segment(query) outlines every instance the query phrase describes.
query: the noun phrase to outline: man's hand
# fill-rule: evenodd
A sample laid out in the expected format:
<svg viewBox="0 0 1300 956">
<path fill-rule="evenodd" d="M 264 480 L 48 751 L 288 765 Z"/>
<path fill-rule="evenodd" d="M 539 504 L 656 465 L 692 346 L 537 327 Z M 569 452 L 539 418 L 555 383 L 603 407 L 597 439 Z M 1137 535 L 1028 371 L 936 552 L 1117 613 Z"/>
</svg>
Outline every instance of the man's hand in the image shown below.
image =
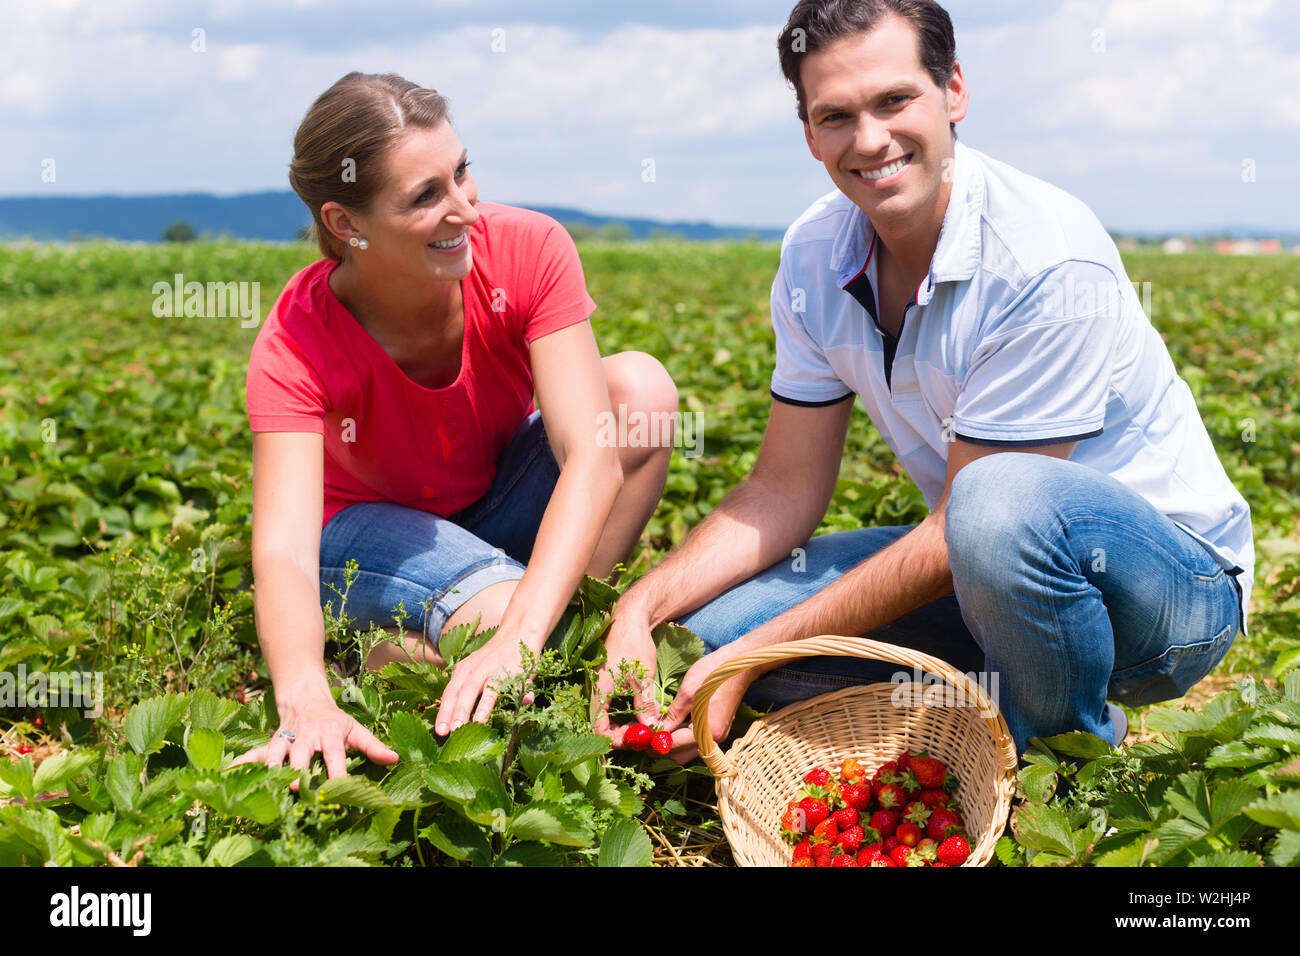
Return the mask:
<svg viewBox="0 0 1300 956">
<path fill-rule="evenodd" d="M 648 618 L 643 611 L 630 603 L 625 607 L 621 604 L 616 606 L 610 631 L 606 638 L 607 659 L 599 669 L 596 687 L 596 718 L 592 725 L 595 732 L 610 737 L 614 747 L 621 747 L 626 725 L 611 726 L 608 711 L 610 699 L 615 693 L 615 675 L 620 669 L 620 662 L 626 662 L 633 669 L 640 667 L 645 679 L 633 686 L 633 702 L 641 722 L 648 725 L 658 723 L 662 717 L 654 694 L 657 654 Z"/>
<path fill-rule="evenodd" d="M 697 691 L 715 670 L 745 651 L 736 648 L 734 642 L 703 657 L 688 670 L 682 681 L 681 687 L 664 719 L 663 729 L 672 733 L 674 746 L 668 757 L 683 764 L 699 755 L 693 731 L 688 724 Z M 708 707 L 708 724 L 710 735 L 716 743 L 727 737 L 743 696 L 755 677 L 751 670 L 731 677 L 718 687 L 710 699 Z"/>
</svg>

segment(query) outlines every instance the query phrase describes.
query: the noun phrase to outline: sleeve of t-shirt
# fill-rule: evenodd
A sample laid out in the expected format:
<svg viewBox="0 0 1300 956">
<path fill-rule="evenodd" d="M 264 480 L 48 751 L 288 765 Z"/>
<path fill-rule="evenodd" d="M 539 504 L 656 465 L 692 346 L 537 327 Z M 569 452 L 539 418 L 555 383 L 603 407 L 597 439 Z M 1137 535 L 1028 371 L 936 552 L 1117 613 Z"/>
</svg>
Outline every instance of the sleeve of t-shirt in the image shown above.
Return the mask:
<svg viewBox="0 0 1300 956">
<path fill-rule="evenodd" d="M 526 259 L 521 269 L 522 276 L 532 275 L 532 282 L 527 290 L 524 311 L 524 337 L 526 342 L 586 320 L 597 306 L 588 293 L 580 258 L 572 238 L 562 226 L 555 224 L 545 231 L 539 244 L 534 248 L 520 251 Z"/>
<path fill-rule="evenodd" d="M 1115 356 L 1115 346 L 1125 301 L 1113 271 L 1098 263 L 1074 261 L 1057 265 L 1037 275 L 1007 308 L 991 319 L 975 350 L 954 407 L 953 426 L 956 437 L 976 444 L 1033 446 L 1084 440 L 1101 434 Z"/>
<path fill-rule="evenodd" d="M 771 289 L 770 308 L 775 337 L 775 365 L 771 380 L 771 394 L 774 399 L 790 404 L 805 406 L 831 405 L 850 397 L 854 394 L 835 372 L 805 323 L 807 295 L 795 296 L 787 272 L 788 260 L 784 253 Z M 796 311 L 796 306 L 803 306 L 803 311 Z"/>
<path fill-rule="evenodd" d="M 326 413 L 329 406 L 324 382 L 289 337 L 280 330 L 268 330 L 271 334 L 259 336 L 255 342 L 250 356 L 246 379 L 246 398 L 250 430 L 257 432 L 313 432 L 324 435 Z"/>
</svg>

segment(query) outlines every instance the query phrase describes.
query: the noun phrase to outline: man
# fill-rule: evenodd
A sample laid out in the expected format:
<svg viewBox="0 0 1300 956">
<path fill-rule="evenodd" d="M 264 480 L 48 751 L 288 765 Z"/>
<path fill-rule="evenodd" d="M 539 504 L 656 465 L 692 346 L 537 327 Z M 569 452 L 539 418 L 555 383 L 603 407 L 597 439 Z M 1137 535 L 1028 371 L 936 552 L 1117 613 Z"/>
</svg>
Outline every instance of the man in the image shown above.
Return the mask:
<svg viewBox="0 0 1300 956">
<path fill-rule="evenodd" d="M 654 671 L 653 625 L 676 619 L 702 637 L 710 653 L 690 670 L 662 724 L 673 733 L 675 759 L 694 756 L 689 709 L 699 686 L 721 663 L 757 647 L 824 634 L 861 634 L 934 653 L 963 670 L 984 670 L 1020 753 L 1032 737 L 1080 729 L 1120 743 L 1127 724 L 1107 697 L 1135 706 L 1180 696 L 1222 659 L 1245 620 L 1254 557 L 1248 506 L 1225 476 L 1188 389 L 1138 302 L 1114 244 L 1094 215 L 1076 198 L 955 141 L 969 101 L 947 13 L 932 0 L 801 0 L 778 40 L 782 70 L 795 89 L 808 147 L 838 188 L 812 205 L 787 231 L 770 302 L 777 344 L 770 420 L 755 468 L 665 561 L 629 588 L 618 603 L 608 642 L 610 662 L 638 660 Z M 913 528 L 872 528 L 812 538 L 833 493 L 855 394 L 926 499 L 930 516 Z M 742 674 L 721 686 L 710 703 L 709 728 L 721 741 L 743 696 L 781 704 L 861 681 L 889 680 L 896 665 L 827 657 Z M 623 730 L 602 719 L 596 725 L 620 745 Z M 637 701 L 656 720 L 652 697 L 644 690 Z"/>
</svg>

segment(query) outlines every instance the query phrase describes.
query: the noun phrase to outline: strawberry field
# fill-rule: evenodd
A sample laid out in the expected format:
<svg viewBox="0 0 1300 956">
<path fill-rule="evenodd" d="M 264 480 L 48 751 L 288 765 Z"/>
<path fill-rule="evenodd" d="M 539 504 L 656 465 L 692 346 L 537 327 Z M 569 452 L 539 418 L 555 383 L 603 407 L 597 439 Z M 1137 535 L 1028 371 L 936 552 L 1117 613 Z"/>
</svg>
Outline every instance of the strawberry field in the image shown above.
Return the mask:
<svg viewBox="0 0 1300 956">
<path fill-rule="evenodd" d="M 618 585 L 588 580 L 535 665 L 533 682 L 504 688 L 489 724 L 470 724 L 439 741 L 430 724 L 447 673 L 413 662 L 338 682 L 339 703 L 401 755 L 391 768 L 350 757 L 347 777 L 328 781 L 319 760 L 309 773 L 227 764 L 266 740 L 278 722 L 254 626 L 250 559 L 251 443 L 244 406 L 245 364 L 257 330 L 234 315 L 157 315 L 155 282 L 257 282 L 263 316 L 287 278 L 316 257 L 311 246 L 228 244 L 13 246 L 0 251 L 0 480 L 0 865 L 730 865 L 707 769 L 620 750 L 589 730 L 590 694 L 609 611 L 622 586 L 657 563 L 753 466 L 767 419 L 773 340 L 766 304 L 779 250 L 764 244 L 580 244 L 602 353 L 639 349 L 661 358 L 701 426 L 701 455 L 675 455 L 664 498 Z M 1010 832 L 998 845 L 997 865 L 1294 865 L 1300 862 L 1300 441 L 1295 355 L 1300 352 L 1300 303 L 1294 258 L 1130 253 L 1129 275 L 1148 291 L 1151 315 L 1194 394 L 1226 471 L 1253 508 L 1258 562 L 1250 627 L 1217 670 L 1182 701 L 1129 712 L 1132 733 L 1123 749 L 1079 733 L 1045 740 L 1023 762 Z M 921 520 L 925 504 L 861 412 L 855 413 L 836 494 L 818 533 Z M 682 627 L 659 628 L 660 692 L 667 697 L 702 647 Z M 379 638 L 349 627 L 346 610 L 325 624 L 338 657 Z M 486 638 L 465 628 L 444 638 L 443 652 L 454 663 Z M 736 733 L 757 715 L 743 711 Z"/>
</svg>

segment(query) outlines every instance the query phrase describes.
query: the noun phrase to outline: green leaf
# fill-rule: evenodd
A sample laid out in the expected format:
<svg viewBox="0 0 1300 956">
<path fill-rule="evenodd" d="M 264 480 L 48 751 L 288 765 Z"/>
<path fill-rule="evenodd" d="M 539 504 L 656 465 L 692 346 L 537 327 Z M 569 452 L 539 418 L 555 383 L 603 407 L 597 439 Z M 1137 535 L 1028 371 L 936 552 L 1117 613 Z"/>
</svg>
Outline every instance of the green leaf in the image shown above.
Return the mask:
<svg viewBox="0 0 1300 956">
<path fill-rule="evenodd" d="M 1153 834 L 1159 843 L 1147 856 L 1150 862 L 1158 866 L 1166 864 L 1185 848 L 1204 837 L 1207 829 L 1189 820 L 1181 819 L 1173 819 L 1159 826 Z"/>
<path fill-rule="evenodd" d="M 454 813 L 444 813 L 421 829 L 420 835 L 443 853 L 457 860 L 474 862 L 479 865 L 486 865 L 492 856 L 488 834 L 477 826 Z"/>
<path fill-rule="evenodd" d="M 1276 793 L 1250 804 L 1243 808 L 1244 813 L 1261 824 L 1279 829 L 1300 830 L 1300 790 L 1291 790 L 1286 792 Z"/>
<path fill-rule="evenodd" d="M 1193 867 L 1258 867 L 1263 865 L 1263 859 L 1257 854 L 1245 851 L 1239 850 L 1235 851 L 1226 851 L 1194 856 L 1188 866 Z"/>
<path fill-rule="evenodd" d="M 377 784 L 363 777 L 352 775 L 347 775 L 326 780 L 320 787 L 318 791 L 322 800 L 327 802 L 373 810 L 393 807 L 393 802 Z"/>
<path fill-rule="evenodd" d="M 601 841 L 597 864 L 602 867 L 647 867 L 652 865 L 652 844 L 640 821 L 632 819 L 624 819 L 616 822 L 607 829 Z"/>
<path fill-rule="evenodd" d="M 1080 731 L 1073 731 L 1068 733 L 1042 738 L 1043 742 L 1055 752 L 1067 756 L 1089 760 L 1112 753 L 1113 748 L 1111 744 L 1096 735 Z"/>
<path fill-rule="evenodd" d="M 422 768 L 424 764 L 418 760 L 407 760 L 397 764 L 381 783 L 382 790 L 394 804 L 407 807 L 423 805 L 429 801 L 425 797 L 425 783 Z"/>
<path fill-rule="evenodd" d="M 1300 751 L 1300 729 L 1284 726 L 1280 724 L 1265 724 L 1242 734 L 1242 739 L 1252 743 L 1281 748 L 1294 752 Z"/>
<path fill-rule="evenodd" d="M 490 825 L 502 814 L 508 817 L 514 805 L 498 776 L 491 768 L 478 763 L 445 761 L 422 768 L 426 786 L 444 799 L 460 807 L 465 816 L 477 823 Z"/>
<path fill-rule="evenodd" d="M 1285 698 L 1293 702 L 1300 702 L 1300 667 L 1287 672 L 1283 678 L 1283 683 Z"/>
<path fill-rule="evenodd" d="M 96 761 L 98 755 L 81 751 L 65 751 L 44 760 L 34 773 L 33 788 L 35 793 L 61 789 L 65 782 Z"/>
<path fill-rule="evenodd" d="M 612 742 L 606 736 L 591 733 L 585 734 L 572 734 L 564 737 L 546 754 L 546 761 L 561 770 L 567 770 L 576 764 L 592 758 L 603 755 L 609 751 Z"/>
<path fill-rule="evenodd" d="M 20 760 L 10 763 L 8 757 L 0 757 L 0 782 L 17 792 L 27 801 L 31 801 L 35 794 L 33 778 L 33 762 L 30 755 L 24 755 Z"/>
<path fill-rule="evenodd" d="M 1012 837 L 1004 835 L 996 843 L 994 848 L 996 856 L 1003 865 L 1009 867 L 1018 867 L 1026 865 L 1023 852 Z"/>
<path fill-rule="evenodd" d="M 204 687 L 191 695 L 189 707 L 190 727 L 196 729 L 223 730 L 239 710 L 239 704 L 235 701 L 217 696 Z"/>
<path fill-rule="evenodd" d="M 141 788 L 140 773 L 143 762 L 141 758 L 134 754 L 121 753 L 115 756 L 110 760 L 104 782 L 114 806 L 120 811 L 133 810 Z"/>
<path fill-rule="evenodd" d="M 126 717 L 124 729 L 129 744 L 137 754 L 147 755 L 160 750 L 168 732 L 180 721 L 188 706 L 188 700 L 183 696 L 169 694 L 165 696 L 150 698 L 139 702 Z"/>
<path fill-rule="evenodd" d="M 1285 867 L 1293 866 L 1300 855 L 1300 831 L 1287 829 L 1279 831 L 1276 839 L 1271 846 L 1271 860 L 1274 866 Z"/>
<path fill-rule="evenodd" d="M 257 853 L 263 847 L 260 841 L 246 834 L 235 834 L 223 838 L 214 845 L 203 862 L 204 867 L 232 867 Z"/>
<path fill-rule="evenodd" d="M 1138 867 L 1142 865 L 1148 853 L 1156 846 L 1158 841 L 1153 838 L 1144 838 L 1139 836 L 1123 846 L 1098 855 L 1093 859 L 1093 865 L 1100 867 Z"/>
<path fill-rule="evenodd" d="M 495 861 L 494 866 L 551 867 L 558 867 L 563 865 L 561 860 L 551 848 L 542 844 L 533 842 L 514 843 Z"/>
<path fill-rule="evenodd" d="M 1198 772 L 1180 775 L 1166 795 L 1166 801 L 1185 817 L 1192 821 L 1204 832 L 1210 830 L 1212 823 L 1208 792 L 1203 774 Z"/>
<path fill-rule="evenodd" d="M 1023 794 L 1031 801 L 1041 803 L 1045 802 L 1054 794 L 1057 783 L 1057 775 L 1050 767 L 1034 764 L 1021 769 L 1018 774 L 1018 783 Z"/>
<path fill-rule="evenodd" d="M 392 746 L 404 760 L 422 762 L 435 762 L 439 755 L 438 746 L 428 726 L 422 718 L 405 711 L 399 711 L 392 717 L 389 736 Z"/>
<path fill-rule="evenodd" d="M 442 746 L 440 760 L 447 762 L 463 761 L 476 762 L 484 762 L 504 752 L 505 743 L 488 724 L 469 722 L 453 731 Z"/>
<path fill-rule="evenodd" d="M 1030 804 L 1020 809 L 1015 818 L 1015 830 L 1017 842 L 1024 846 L 1043 851 L 1050 851 L 1068 857 L 1075 856 L 1075 837 L 1064 814 L 1053 806 L 1040 804 Z"/>
<path fill-rule="evenodd" d="M 224 751 L 224 736 L 219 730 L 201 727 L 196 729 L 192 726 L 186 731 L 184 747 L 191 763 L 197 768 L 205 770 L 214 770 L 220 768 Z"/>
<path fill-rule="evenodd" d="M 1242 780 L 1234 779 L 1222 782 L 1215 790 L 1211 802 L 1211 818 L 1216 828 L 1229 818 L 1236 815 L 1247 805 L 1261 796 L 1259 789 Z"/>
<path fill-rule="evenodd" d="M 1241 741 L 1229 741 L 1214 748 L 1204 763 L 1209 768 L 1233 768 L 1242 769 L 1257 766 L 1275 758 L 1277 751 L 1266 747 L 1253 747 Z"/>
<path fill-rule="evenodd" d="M 526 840 L 530 839 L 571 846 L 586 846 L 591 844 L 591 837 L 578 817 L 561 804 L 534 802 L 518 811 L 510 820 L 508 832 L 512 838 Z"/>
</svg>

